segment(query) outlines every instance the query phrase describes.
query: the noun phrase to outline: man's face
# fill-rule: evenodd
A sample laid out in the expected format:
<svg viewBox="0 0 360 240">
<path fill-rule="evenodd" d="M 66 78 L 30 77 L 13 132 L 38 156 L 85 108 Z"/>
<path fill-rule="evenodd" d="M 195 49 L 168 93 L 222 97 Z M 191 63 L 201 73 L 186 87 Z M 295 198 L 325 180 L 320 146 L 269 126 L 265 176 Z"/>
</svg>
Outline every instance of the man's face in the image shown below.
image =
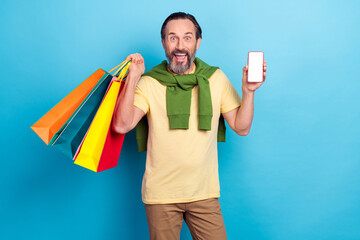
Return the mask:
<svg viewBox="0 0 360 240">
<path fill-rule="evenodd" d="M 195 54 L 200 45 L 201 39 L 196 40 L 196 33 L 194 24 L 190 20 L 186 19 L 178 19 L 176 20 L 172 20 L 167 23 L 165 30 L 165 37 L 162 41 L 163 46 L 169 63 L 169 67 L 172 72 L 179 74 L 186 74 L 191 72 L 190 68 L 195 58 Z"/>
</svg>

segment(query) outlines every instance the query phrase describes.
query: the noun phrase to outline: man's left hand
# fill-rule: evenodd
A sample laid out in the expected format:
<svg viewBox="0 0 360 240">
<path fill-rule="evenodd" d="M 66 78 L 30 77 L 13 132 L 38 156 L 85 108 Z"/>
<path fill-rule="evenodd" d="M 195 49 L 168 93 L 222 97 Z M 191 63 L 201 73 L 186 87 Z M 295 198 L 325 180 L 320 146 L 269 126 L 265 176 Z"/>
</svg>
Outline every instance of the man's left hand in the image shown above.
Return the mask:
<svg viewBox="0 0 360 240">
<path fill-rule="evenodd" d="M 257 89 L 264 83 L 266 76 L 266 62 L 264 59 L 263 68 L 263 81 L 258 83 L 254 83 L 250 82 L 249 84 L 248 79 L 248 65 L 246 65 L 243 69 L 242 87 L 242 91 L 245 93 L 252 93 Z"/>
</svg>

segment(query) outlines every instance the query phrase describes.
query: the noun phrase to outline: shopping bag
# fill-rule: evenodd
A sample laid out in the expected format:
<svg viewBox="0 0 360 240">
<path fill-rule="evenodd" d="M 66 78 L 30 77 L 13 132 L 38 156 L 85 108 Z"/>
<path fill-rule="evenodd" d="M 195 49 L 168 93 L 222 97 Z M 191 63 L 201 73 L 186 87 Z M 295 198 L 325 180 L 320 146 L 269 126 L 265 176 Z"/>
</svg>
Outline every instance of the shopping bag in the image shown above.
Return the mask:
<svg viewBox="0 0 360 240">
<path fill-rule="evenodd" d="M 51 139 L 50 144 L 62 152 L 67 156 L 72 159 L 81 143 L 97 111 L 112 79 L 112 75 L 106 73 L 100 80 L 95 87 L 74 113 L 59 131 L 55 134 L 53 139 Z"/>
<path fill-rule="evenodd" d="M 124 140 L 125 134 L 121 134 L 117 133 L 112 130 L 111 123 L 109 127 L 108 133 L 99 163 L 98 167 L 97 172 L 103 171 L 117 166 L 118 161 L 121 151 Z M 122 88 L 124 84 L 122 84 L 120 88 Z"/>
<path fill-rule="evenodd" d="M 113 77 L 110 73 L 117 68 L 116 67 L 109 71 L 109 73 L 106 72 L 89 94 L 59 131 L 54 135 L 49 144 L 53 146 L 58 149 L 71 159 L 73 159 L 98 109 L 107 91 Z M 125 66 L 126 62 L 124 61 L 122 64 L 118 65 L 118 69 L 115 73 L 115 75 Z"/>
<path fill-rule="evenodd" d="M 56 105 L 34 124 L 31 128 L 47 145 L 53 136 L 63 125 L 74 112 L 81 103 L 89 93 L 94 87 L 100 78 L 104 75 L 105 71 L 101 69 L 99 69 L 96 71 Z"/>
<path fill-rule="evenodd" d="M 121 88 L 121 84 L 129 65 L 128 63 L 121 72 L 118 78 L 114 77 L 107 93 L 102 102 L 80 147 L 77 154 L 74 158 L 74 163 L 81 166 L 96 172 L 99 172 L 116 166 L 119 158 L 125 134 L 118 134 L 113 131 L 111 126 L 113 114 L 119 92 Z M 121 81 L 117 81 L 119 77 Z"/>
</svg>

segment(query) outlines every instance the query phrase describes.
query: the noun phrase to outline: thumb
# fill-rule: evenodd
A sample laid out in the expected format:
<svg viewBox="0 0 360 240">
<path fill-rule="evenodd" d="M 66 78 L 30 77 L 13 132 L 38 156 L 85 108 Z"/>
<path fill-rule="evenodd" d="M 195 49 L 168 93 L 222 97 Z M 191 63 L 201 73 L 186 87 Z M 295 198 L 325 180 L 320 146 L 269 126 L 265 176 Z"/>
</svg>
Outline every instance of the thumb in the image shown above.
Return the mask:
<svg viewBox="0 0 360 240">
<path fill-rule="evenodd" d="M 243 75 L 246 76 L 247 76 L 248 70 L 248 66 L 246 65 L 243 69 Z"/>
</svg>

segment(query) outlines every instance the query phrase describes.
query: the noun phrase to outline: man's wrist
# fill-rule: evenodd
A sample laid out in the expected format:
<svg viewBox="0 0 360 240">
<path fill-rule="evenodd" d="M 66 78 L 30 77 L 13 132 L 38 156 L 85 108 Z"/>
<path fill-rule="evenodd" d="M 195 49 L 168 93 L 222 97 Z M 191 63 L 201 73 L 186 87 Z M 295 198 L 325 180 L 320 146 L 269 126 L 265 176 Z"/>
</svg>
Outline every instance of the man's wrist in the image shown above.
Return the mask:
<svg viewBox="0 0 360 240">
<path fill-rule="evenodd" d="M 141 74 L 140 76 L 132 75 L 129 74 L 126 80 L 130 85 L 131 83 L 131 86 L 136 86 L 141 77 Z"/>
<path fill-rule="evenodd" d="M 254 96 L 255 92 L 255 90 L 251 90 L 245 89 L 243 87 L 242 92 L 244 97 L 244 95 L 249 96 Z"/>
</svg>

